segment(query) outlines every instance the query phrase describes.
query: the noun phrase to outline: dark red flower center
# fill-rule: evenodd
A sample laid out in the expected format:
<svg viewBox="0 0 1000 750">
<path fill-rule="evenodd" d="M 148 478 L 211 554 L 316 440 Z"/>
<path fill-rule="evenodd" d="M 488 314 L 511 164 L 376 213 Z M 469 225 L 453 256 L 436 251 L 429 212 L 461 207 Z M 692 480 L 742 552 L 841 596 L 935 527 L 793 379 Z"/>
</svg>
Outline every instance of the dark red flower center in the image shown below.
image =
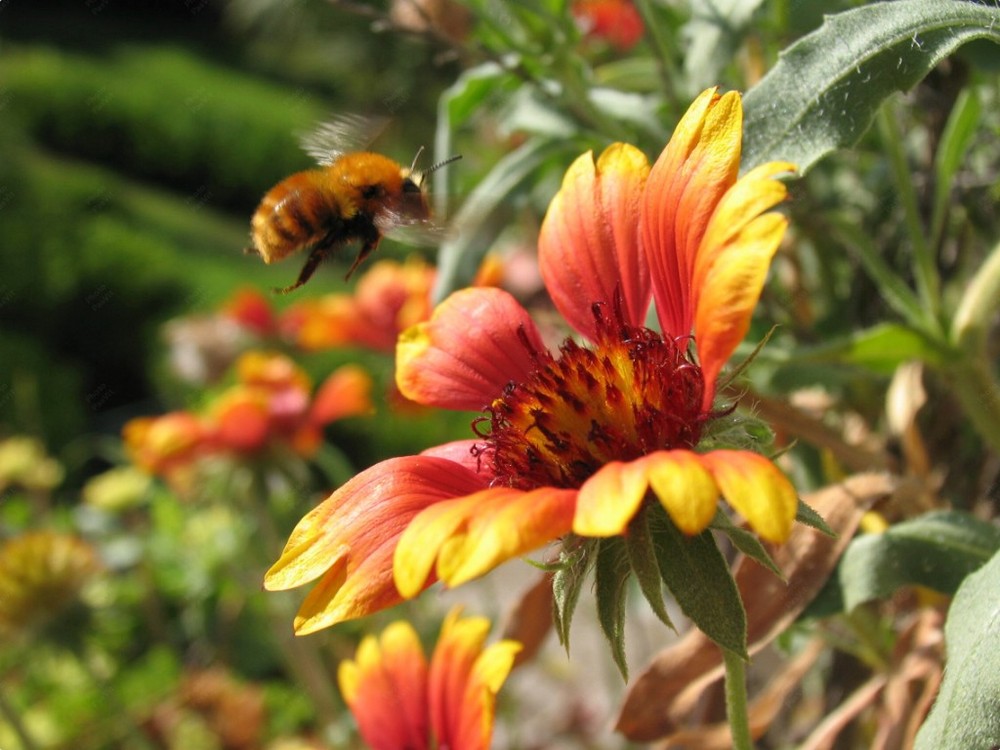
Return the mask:
<svg viewBox="0 0 1000 750">
<path fill-rule="evenodd" d="M 707 415 L 701 410 L 704 385 L 701 368 L 691 361 L 682 346 L 688 342 L 666 339 L 650 329 L 625 324 L 619 312 L 610 321 L 602 305 L 593 306 L 599 332 L 592 347 L 585 347 L 568 338 L 561 346 L 557 355 L 531 350 L 538 366 L 525 382 L 510 382 L 488 409 L 490 428 L 480 453 L 483 460 L 492 463 L 496 484 L 524 489 L 542 486 L 578 487 L 608 461 L 630 461 L 657 450 L 696 446 Z"/>
</svg>

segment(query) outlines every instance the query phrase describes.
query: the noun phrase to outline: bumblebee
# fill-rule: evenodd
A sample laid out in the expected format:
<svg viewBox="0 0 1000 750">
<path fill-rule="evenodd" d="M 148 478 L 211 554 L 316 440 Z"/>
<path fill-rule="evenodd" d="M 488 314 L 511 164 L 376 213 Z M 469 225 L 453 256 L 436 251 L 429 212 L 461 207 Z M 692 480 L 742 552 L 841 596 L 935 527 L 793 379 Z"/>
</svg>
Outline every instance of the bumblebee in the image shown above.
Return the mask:
<svg viewBox="0 0 1000 750">
<path fill-rule="evenodd" d="M 321 262 L 349 242 L 359 242 L 361 246 L 345 277 L 349 278 L 357 268 L 378 246 L 383 236 L 389 235 L 411 244 L 422 244 L 438 232 L 432 223 L 425 185 L 426 176 L 461 157 L 455 156 L 420 172 L 415 167 L 420 151 L 409 169 L 381 154 L 365 151 L 344 151 L 362 133 L 378 132 L 384 125 L 367 118 L 347 116 L 322 125 L 302 140 L 303 147 L 323 168 L 298 172 L 278 183 L 265 194 L 251 219 L 251 246 L 245 252 L 257 254 L 268 264 L 281 260 L 301 250 L 308 250 L 308 256 L 295 283 L 274 291 L 283 294 L 293 291 L 307 282 Z"/>
</svg>

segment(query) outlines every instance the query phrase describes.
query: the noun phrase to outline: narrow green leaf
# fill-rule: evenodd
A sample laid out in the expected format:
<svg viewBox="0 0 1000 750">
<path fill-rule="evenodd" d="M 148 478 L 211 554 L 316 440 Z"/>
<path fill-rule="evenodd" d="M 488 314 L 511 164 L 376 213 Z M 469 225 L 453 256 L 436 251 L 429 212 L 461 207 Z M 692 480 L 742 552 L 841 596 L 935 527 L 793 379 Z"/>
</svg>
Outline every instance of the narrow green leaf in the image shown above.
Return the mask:
<svg viewBox="0 0 1000 750">
<path fill-rule="evenodd" d="M 747 658 L 747 629 L 746 614 L 731 572 L 710 531 L 691 537 L 684 536 L 673 524 L 657 503 L 650 508 L 650 527 L 654 537 L 654 547 L 661 576 L 684 613 L 713 641 L 743 658 Z"/>
<path fill-rule="evenodd" d="M 451 221 L 455 233 L 441 245 L 438 257 L 438 276 L 433 298 L 438 303 L 452 291 L 465 285 L 475 276 L 484 256 L 492 246 L 497 236 L 507 225 L 505 218 L 514 195 L 539 178 L 545 164 L 557 156 L 575 152 L 576 147 L 572 139 L 554 139 L 534 138 L 527 141 L 500 160 L 477 186 Z"/>
<path fill-rule="evenodd" d="M 581 540 L 579 546 L 563 551 L 560 557 L 560 561 L 553 574 L 552 584 L 553 592 L 553 616 L 555 629 L 561 643 L 568 651 L 570 626 L 583 584 L 594 562 L 597 542 L 590 540 Z"/>
<path fill-rule="evenodd" d="M 797 164 L 802 173 L 828 152 L 855 144 L 869 127 L 878 108 L 893 92 L 911 89 L 939 62 L 963 44 L 974 39 L 987 39 L 1000 43 L 1000 10 L 996 5 L 954 0 L 896 0 L 875 3 L 827 17 L 823 25 L 785 50 L 776 65 L 743 99 L 746 111 L 743 168 L 747 170 L 770 160 L 787 160 Z"/>
<path fill-rule="evenodd" d="M 623 678 L 627 680 L 628 673 L 624 647 L 625 605 L 630 568 L 628 556 L 622 537 L 613 537 L 600 540 L 595 571 L 595 593 L 599 623 L 611 647 L 613 658 Z"/>
<path fill-rule="evenodd" d="M 831 529 L 820 515 L 808 505 L 799 498 L 795 520 L 816 529 L 827 536 L 832 538 L 838 535 Z"/>
<path fill-rule="evenodd" d="M 784 579 L 783 575 L 757 537 L 746 530 L 734 524 L 724 512 L 718 510 L 710 526 L 726 535 L 737 549 L 773 573 L 778 577 Z"/>
<path fill-rule="evenodd" d="M 840 562 L 838 579 L 842 588 L 845 607 L 848 611 L 868 600 L 886 598 L 905 585 L 922 585 L 944 593 L 953 593 L 965 577 L 980 567 L 1000 549 L 1000 528 L 959 511 L 937 511 L 893 526 L 883 533 L 859 536 L 849 544 Z"/>
<path fill-rule="evenodd" d="M 950 607 L 945 627 L 947 664 L 940 690 L 931 711 L 917 736 L 914 746 L 915 750 L 966 750 L 970 748 L 995 748 L 1000 746 L 1000 623 L 1000 554 L 996 554 L 979 571 L 968 576 L 961 585 Z"/>
<path fill-rule="evenodd" d="M 644 511 L 638 515 L 629 526 L 628 534 L 624 537 L 632 572 L 635 574 L 641 590 L 657 616 L 667 627 L 676 630 L 666 610 L 662 592 L 663 587 L 657 564 L 653 542 L 649 528 L 647 515 Z"/>
<path fill-rule="evenodd" d="M 931 228 L 931 237 L 932 247 L 936 247 L 942 238 L 953 181 L 960 165 L 965 157 L 969 143 L 980 122 L 981 106 L 975 91 L 971 89 L 965 89 L 960 94 L 953 107 L 943 132 L 935 157 L 935 173 Z"/>
<path fill-rule="evenodd" d="M 846 336 L 834 338 L 820 346 L 798 350 L 794 354 L 794 361 L 802 363 L 837 364 L 861 367 L 878 374 L 889 375 L 902 363 L 915 359 L 935 365 L 943 363 L 945 359 L 939 347 L 935 346 L 921 333 L 905 325 L 883 322 L 868 329 L 853 332 Z"/>
</svg>

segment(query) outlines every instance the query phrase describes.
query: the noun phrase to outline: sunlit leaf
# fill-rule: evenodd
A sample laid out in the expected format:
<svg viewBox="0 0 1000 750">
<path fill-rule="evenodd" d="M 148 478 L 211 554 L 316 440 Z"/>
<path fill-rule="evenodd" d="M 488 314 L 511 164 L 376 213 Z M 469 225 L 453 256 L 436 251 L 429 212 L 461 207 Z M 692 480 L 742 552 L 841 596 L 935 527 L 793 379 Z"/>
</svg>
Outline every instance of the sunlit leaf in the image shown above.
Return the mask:
<svg viewBox="0 0 1000 750">
<path fill-rule="evenodd" d="M 993 748 L 1000 745 L 1000 614 L 1000 554 L 996 554 L 979 571 L 968 576 L 958 590 L 950 607 L 945 627 L 947 662 L 943 680 L 935 704 L 917 736 L 915 750 L 965 750 L 969 748 Z"/>
<path fill-rule="evenodd" d="M 732 58 L 741 38 L 741 32 L 747 25 L 756 11 L 762 5 L 762 0 L 705 0 L 692 4 L 692 17 L 682 30 L 687 47 L 684 57 L 684 71 L 688 87 L 688 93 L 692 95 L 719 81 L 724 67 Z"/>
<path fill-rule="evenodd" d="M 658 505 L 651 507 L 651 531 L 654 537 L 654 546 L 662 579 L 682 610 L 704 634 L 721 646 L 742 657 L 747 658 L 747 627 L 746 614 L 731 571 L 710 530 L 689 538 L 677 529 Z"/>
<path fill-rule="evenodd" d="M 1000 528 L 959 511 L 937 511 L 893 526 L 883 533 L 860 536 L 852 541 L 845 552 L 839 566 L 839 580 L 843 593 L 845 609 L 849 610 L 868 600 L 888 597 L 902 586 L 916 584 L 949 594 L 955 591 L 967 575 L 979 568 L 1000 549 Z"/>
<path fill-rule="evenodd" d="M 892 374 L 899 365 L 911 360 L 918 360 L 935 364 L 943 361 L 943 352 L 920 333 L 906 326 L 892 323 L 883 323 L 861 331 L 857 331 L 843 337 L 832 339 L 820 347 L 796 350 L 794 357 L 797 362 L 852 365 L 864 368 L 878 374 Z"/>
<path fill-rule="evenodd" d="M 573 550 L 563 552 L 560 565 L 553 574 L 552 582 L 553 604 L 553 621 L 561 644 L 568 649 L 570 625 L 583 584 L 593 564 L 597 545 L 595 541 L 585 541 Z"/>
<path fill-rule="evenodd" d="M 854 145 L 867 130 L 882 102 L 894 92 L 908 90 L 922 79 L 935 65 L 968 41 L 985 38 L 1000 43 L 1000 10 L 994 5 L 954 0 L 900 0 L 871 4 L 827 17 L 823 25 L 785 50 L 774 68 L 745 97 L 744 170 L 771 160 L 786 160 L 797 164 L 803 174 L 816 161 L 833 150 Z"/>
<path fill-rule="evenodd" d="M 626 608 L 627 583 L 630 575 L 630 564 L 622 537 L 610 537 L 599 542 L 595 572 L 595 595 L 599 622 L 603 632 L 609 643 L 615 663 L 624 679 L 627 679 L 628 671 L 624 648 L 624 628 Z"/>
<path fill-rule="evenodd" d="M 980 122 L 981 106 L 978 97 L 973 89 L 966 89 L 960 94 L 953 107 L 941 137 L 935 157 L 935 168 L 934 191 L 931 227 L 931 240 L 936 243 L 940 240 L 943 230 L 954 178 L 967 153 L 968 145 Z"/>
</svg>

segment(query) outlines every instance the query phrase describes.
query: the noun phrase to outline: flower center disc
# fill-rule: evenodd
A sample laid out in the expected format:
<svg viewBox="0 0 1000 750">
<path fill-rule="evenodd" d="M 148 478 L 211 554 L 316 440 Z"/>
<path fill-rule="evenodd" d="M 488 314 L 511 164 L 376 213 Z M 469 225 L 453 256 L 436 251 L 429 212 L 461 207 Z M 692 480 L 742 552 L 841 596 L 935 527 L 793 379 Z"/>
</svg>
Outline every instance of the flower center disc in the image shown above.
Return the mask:
<svg viewBox="0 0 1000 750">
<path fill-rule="evenodd" d="M 527 489 L 543 486 L 578 487 L 608 461 L 630 461 L 657 450 L 696 446 L 707 415 L 701 409 L 704 384 L 701 370 L 673 340 L 665 340 L 655 331 L 606 320 L 597 307 L 598 337 L 593 348 L 584 348 L 569 338 L 561 345 L 557 359 L 549 353 L 533 353 L 539 365 L 526 382 L 510 383 L 489 408 L 491 427 L 483 457 L 493 461 L 497 484 Z"/>
</svg>

